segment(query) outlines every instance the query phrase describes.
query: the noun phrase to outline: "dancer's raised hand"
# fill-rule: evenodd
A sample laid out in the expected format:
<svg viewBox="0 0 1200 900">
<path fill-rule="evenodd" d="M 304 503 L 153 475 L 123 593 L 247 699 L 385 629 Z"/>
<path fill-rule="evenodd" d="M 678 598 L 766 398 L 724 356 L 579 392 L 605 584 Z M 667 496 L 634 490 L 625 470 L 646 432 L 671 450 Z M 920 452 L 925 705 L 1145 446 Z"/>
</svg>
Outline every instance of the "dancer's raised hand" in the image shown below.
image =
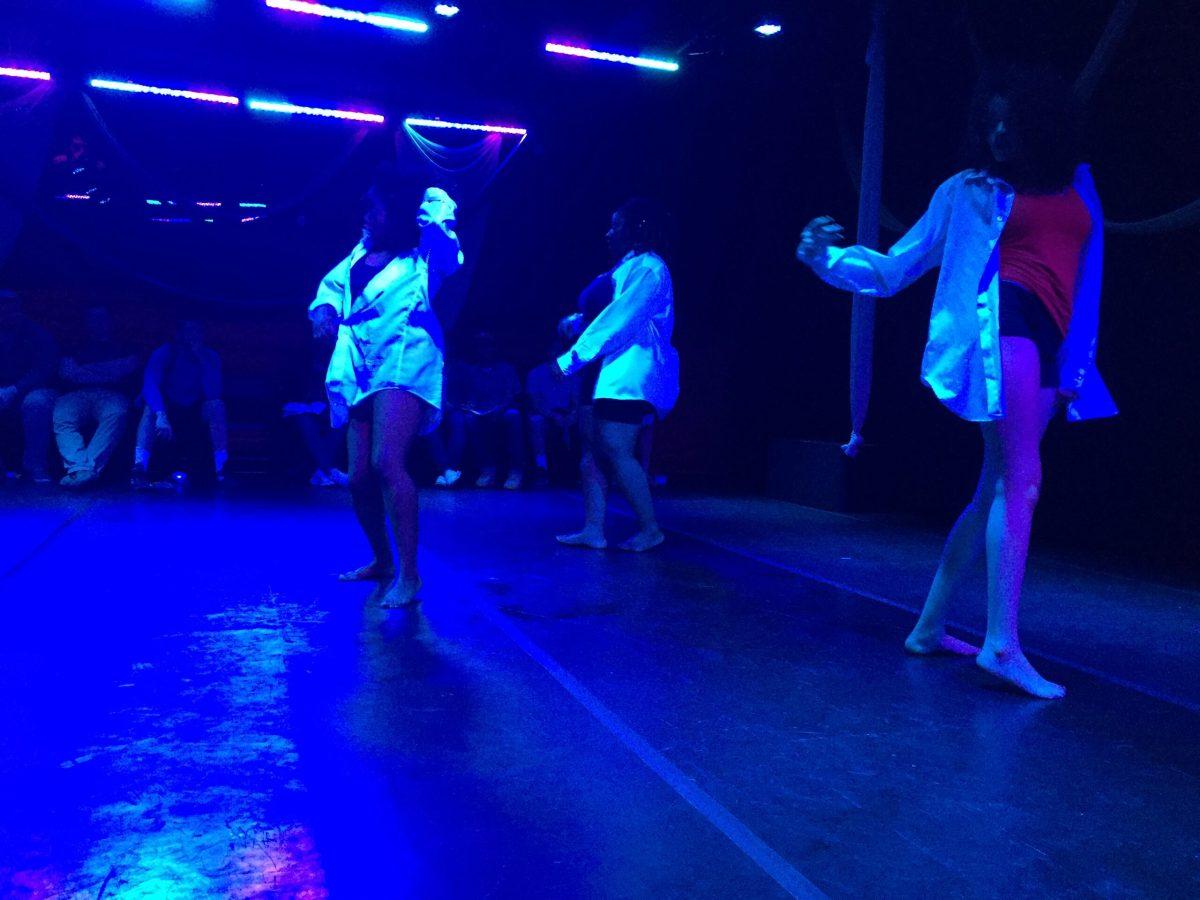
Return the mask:
<svg viewBox="0 0 1200 900">
<path fill-rule="evenodd" d="M 823 216 L 812 219 L 804 228 L 796 253 L 797 259 L 809 265 L 813 265 L 820 261 L 829 247 L 839 243 L 844 239 L 844 229 L 832 217 Z"/>
</svg>

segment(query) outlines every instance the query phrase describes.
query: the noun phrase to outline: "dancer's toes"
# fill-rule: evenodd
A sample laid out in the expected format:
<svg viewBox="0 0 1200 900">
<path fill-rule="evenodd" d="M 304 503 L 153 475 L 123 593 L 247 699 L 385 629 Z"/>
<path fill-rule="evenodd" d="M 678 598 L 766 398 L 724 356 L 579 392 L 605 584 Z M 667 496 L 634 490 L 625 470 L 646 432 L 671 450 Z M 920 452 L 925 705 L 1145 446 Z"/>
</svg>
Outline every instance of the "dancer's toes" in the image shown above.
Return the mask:
<svg viewBox="0 0 1200 900">
<path fill-rule="evenodd" d="M 397 578 L 385 587 L 379 597 L 379 605 L 384 608 L 402 608 L 416 603 L 422 586 L 422 581 L 418 578 L 410 580 Z"/>
<path fill-rule="evenodd" d="M 943 631 L 939 633 L 920 633 L 914 630 L 905 641 L 905 648 L 910 654 L 924 656 L 944 655 L 970 657 L 977 656 L 981 649 L 947 634 Z"/>
<path fill-rule="evenodd" d="M 665 541 L 665 536 L 658 528 L 640 531 L 619 545 L 619 549 L 632 552 L 644 552 L 656 548 Z"/>
<path fill-rule="evenodd" d="M 577 533 L 556 536 L 556 540 L 560 543 L 567 546 L 587 548 L 598 550 L 603 550 L 607 548 L 607 541 L 602 533 L 585 530 Z"/>
<path fill-rule="evenodd" d="M 1035 698 L 1051 700 L 1065 697 L 1066 690 L 1063 686 L 1049 681 L 1040 675 L 1020 650 L 1010 651 L 996 651 L 985 646 L 976 657 L 976 662 L 983 670 Z"/>
<path fill-rule="evenodd" d="M 394 574 L 391 566 L 374 561 L 364 566 L 338 575 L 338 581 L 343 582 L 384 581 L 392 580 Z"/>
</svg>

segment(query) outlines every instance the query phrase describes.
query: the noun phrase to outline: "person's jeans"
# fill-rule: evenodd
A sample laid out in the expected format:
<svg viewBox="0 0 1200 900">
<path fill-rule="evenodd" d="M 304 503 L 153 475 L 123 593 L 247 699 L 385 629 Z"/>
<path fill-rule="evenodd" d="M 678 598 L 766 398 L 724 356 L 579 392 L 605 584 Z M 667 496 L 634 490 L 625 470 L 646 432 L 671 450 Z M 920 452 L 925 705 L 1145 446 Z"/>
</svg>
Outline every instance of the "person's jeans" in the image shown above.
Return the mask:
<svg viewBox="0 0 1200 900">
<path fill-rule="evenodd" d="M 53 411 L 58 392 L 51 388 L 40 388 L 30 391 L 21 402 L 21 412 L 24 442 L 23 457 L 23 470 L 30 474 L 45 474 L 48 469 L 48 457 L 51 439 Z"/>
<path fill-rule="evenodd" d="M 115 391 L 101 388 L 84 388 L 59 397 L 54 407 L 53 420 L 54 434 L 68 473 L 88 471 L 99 473 L 107 463 L 121 437 L 130 409 L 130 399 Z M 84 429 L 94 425 L 95 429 L 89 442 L 84 439 Z"/>
</svg>

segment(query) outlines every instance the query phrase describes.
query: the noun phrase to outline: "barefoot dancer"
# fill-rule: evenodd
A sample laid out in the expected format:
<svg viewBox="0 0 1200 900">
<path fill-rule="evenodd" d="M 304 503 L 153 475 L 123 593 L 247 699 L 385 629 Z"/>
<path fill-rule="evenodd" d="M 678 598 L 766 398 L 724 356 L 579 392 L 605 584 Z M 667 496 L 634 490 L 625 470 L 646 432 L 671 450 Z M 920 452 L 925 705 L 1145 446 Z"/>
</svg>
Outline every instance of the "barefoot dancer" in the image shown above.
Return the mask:
<svg viewBox="0 0 1200 900">
<path fill-rule="evenodd" d="M 603 469 L 607 469 L 632 506 L 639 530 L 619 547 L 639 552 L 658 546 L 664 539 L 654 514 L 647 471 L 638 456 L 639 440 L 658 418 L 667 415 L 679 395 L 678 356 L 671 344 L 674 317 L 672 284 L 666 264 L 654 250 L 660 241 L 660 228 L 655 209 L 644 200 L 631 200 L 615 213 L 607 237 L 611 249 L 621 261 L 611 275 L 613 297 L 557 362 L 564 375 L 573 375 L 600 361 L 590 411 L 581 410 L 580 427 L 584 433 L 583 486 L 586 522 L 583 531 L 557 538 L 566 545 L 605 549 L 604 520 L 607 484 Z M 583 298 L 600 289 L 595 281 Z"/>
<path fill-rule="evenodd" d="M 939 187 L 925 216 L 884 255 L 862 247 L 836 248 L 842 229 L 827 217 L 807 225 L 796 255 L 830 285 L 872 296 L 892 296 L 932 267 L 941 266 L 923 365 L 923 380 L 952 412 L 981 425 L 985 456 L 976 492 L 952 530 L 919 621 L 905 644 L 910 653 L 975 654 L 980 667 L 1037 698 L 1062 698 L 1066 689 L 1041 677 L 1021 651 L 1017 619 L 1033 515 L 1041 484 L 1040 442 L 1050 420 L 1063 401 L 1071 422 L 1116 414 L 1116 408 L 1094 364 L 1100 289 L 1103 218 L 1090 174 L 1075 154 L 1072 104 L 1066 84 L 1045 72 L 1013 69 L 994 83 L 981 85 L 974 106 L 972 137 L 979 149 L 978 167 L 955 175 Z M 983 647 L 978 650 L 945 634 L 948 605 L 981 552 L 986 551 L 988 582 L 988 627 Z"/>
<path fill-rule="evenodd" d="M 443 280 L 462 265 L 462 256 L 454 229 L 455 203 L 440 188 L 427 189 L 416 220 L 420 233 L 418 247 L 404 253 L 407 198 L 394 173 L 381 171 L 368 193 L 362 240 L 323 281 L 309 311 L 317 337 L 336 332 L 337 340 L 326 378 L 333 427 L 348 423 L 349 479 L 356 515 L 374 554 L 371 563 L 339 577 L 344 581 L 380 581 L 382 606 L 402 606 L 415 600 L 420 584 L 417 569 L 417 494 L 406 464 L 413 438 L 436 427 L 442 407 L 443 335 L 430 303 Z M 398 557 L 394 562 L 386 524 L 390 516 Z"/>
</svg>

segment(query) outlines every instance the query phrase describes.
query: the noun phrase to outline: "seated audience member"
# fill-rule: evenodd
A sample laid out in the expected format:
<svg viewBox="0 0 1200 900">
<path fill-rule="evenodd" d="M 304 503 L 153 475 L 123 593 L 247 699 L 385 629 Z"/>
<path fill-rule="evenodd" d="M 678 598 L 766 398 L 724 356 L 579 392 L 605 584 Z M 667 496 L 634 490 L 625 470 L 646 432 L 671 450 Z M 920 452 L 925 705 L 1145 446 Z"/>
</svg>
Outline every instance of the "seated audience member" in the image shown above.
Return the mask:
<svg viewBox="0 0 1200 900">
<path fill-rule="evenodd" d="M 549 463 L 548 452 L 551 447 L 563 450 L 569 449 L 571 442 L 571 429 L 574 423 L 577 404 L 577 378 L 563 377 L 556 364 L 556 359 L 564 349 L 556 344 L 551 347 L 548 359 L 530 371 L 526 378 L 527 422 L 530 446 L 533 455 L 536 480 L 543 485 L 549 481 Z"/>
<path fill-rule="evenodd" d="M 437 487 L 453 487 L 463 476 L 463 459 L 466 447 L 466 429 L 463 399 L 460 395 L 464 384 L 463 364 L 455 360 L 447 359 L 444 366 L 444 378 L 443 399 L 444 408 L 443 421 L 438 428 L 425 437 L 438 475 L 435 482 Z"/>
<path fill-rule="evenodd" d="M 154 351 L 147 364 L 143 382 L 144 409 L 139 423 L 132 484 L 138 488 L 149 486 L 151 465 L 160 451 L 165 449 L 176 467 L 191 468 L 194 474 L 221 479 L 227 458 L 226 417 L 222 396 L 220 358 L 216 352 L 205 345 L 202 324 L 194 319 L 181 320 L 175 339 Z"/>
<path fill-rule="evenodd" d="M 283 415 L 297 430 L 314 468 L 308 482 L 314 487 L 348 486 L 348 475 L 337 463 L 344 454 L 346 435 L 344 427 L 335 429 L 331 427 L 327 398 L 325 392 L 325 377 L 333 347 L 333 338 L 312 340 L 307 356 L 291 390 L 293 398 L 283 404 Z"/>
<path fill-rule="evenodd" d="M 523 426 L 518 404 L 521 387 L 519 376 L 512 365 L 501 360 L 495 338 L 487 333 L 479 333 L 473 338 L 473 361 L 460 369 L 462 384 L 454 393 L 462 398 L 461 408 L 465 422 L 467 443 L 480 468 L 476 487 L 490 487 L 496 484 L 501 443 L 503 443 L 507 476 L 504 482 L 505 489 L 516 490 L 522 486 L 524 461 Z"/>
<path fill-rule="evenodd" d="M 53 415 L 54 435 L 67 472 L 60 483 L 67 487 L 82 487 L 96 480 L 109 460 L 124 431 L 136 387 L 139 359 L 135 348 L 114 340 L 112 319 L 108 309 L 102 306 L 91 306 L 86 313 L 86 342 L 62 358 L 59 370 L 62 393 L 55 403 Z"/>
<path fill-rule="evenodd" d="M 52 386 L 58 363 L 57 345 L 50 334 L 23 314 L 19 297 L 15 292 L 0 289 L 0 434 L 6 445 L 23 444 L 22 469 L 25 477 L 37 483 L 50 482 L 48 463 L 53 411 L 56 394 Z"/>
</svg>

